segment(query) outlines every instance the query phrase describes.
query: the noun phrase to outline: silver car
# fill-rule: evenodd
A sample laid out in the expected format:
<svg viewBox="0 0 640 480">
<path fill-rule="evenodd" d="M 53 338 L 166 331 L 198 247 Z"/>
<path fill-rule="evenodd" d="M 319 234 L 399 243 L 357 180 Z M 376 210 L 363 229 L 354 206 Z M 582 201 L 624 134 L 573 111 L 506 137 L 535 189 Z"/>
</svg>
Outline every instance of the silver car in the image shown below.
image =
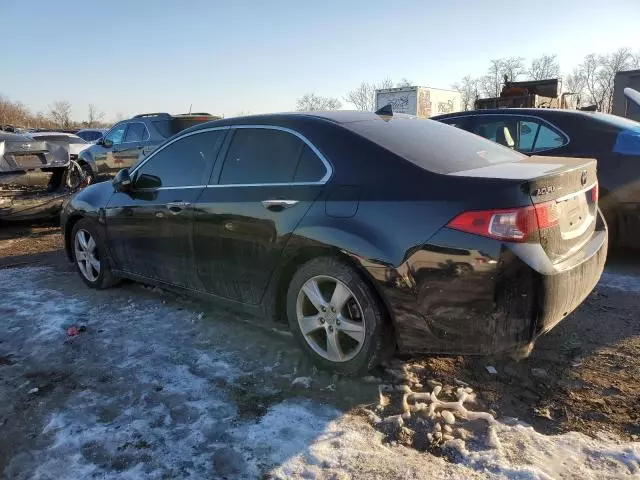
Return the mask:
<svg viewBox="0 0 640 480">
<path fill-rule="evenodd" d="M 0 131 L 0 219 L 17 219 L 28 218 L 41 215 L 40 203 L 47 211 L 55 206 L 53 199 L 58 197 L 60 190 L 64 188 L 64 181 L 70 161 L 69 150 L 62 145 L 24 135 Z"/>
</svg>

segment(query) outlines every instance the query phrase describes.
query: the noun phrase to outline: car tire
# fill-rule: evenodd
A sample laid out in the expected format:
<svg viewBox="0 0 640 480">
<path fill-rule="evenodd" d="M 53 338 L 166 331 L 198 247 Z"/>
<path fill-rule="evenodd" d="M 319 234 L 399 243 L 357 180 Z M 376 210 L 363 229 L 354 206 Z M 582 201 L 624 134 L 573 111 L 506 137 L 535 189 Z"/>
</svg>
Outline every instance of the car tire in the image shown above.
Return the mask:
<svg viewBox="0 0 640 480">
<path fill-rule="evenodd" d="M 83 188 L 93 183 L 95 179 L 94 173 L 89 165 L 85 163 L 79 163 L 73 162 L 68 169 L 66 184 L 69 189 Z"/>
<path fill-rule="evenodd" d="M 391 350 L 390 345 L 395 346 L 393 334 L 386 311 L 373 288 L 368 284 L 354 268 L 336 258 L 330 257 L 320 257 L 309 261 L 301 266 L 294 275 L 289 286 L 287 296 L 287 317 L 292 332 L 302 347 L 311 357 L 318 367 L 331 370 L 348 375 L 360 375 L 366 373 L 379 364 Z"/>
<path fill-rule="evenodd" d="M 92 288 L 99 289 L 107 288 L 116 285 L 120 279 L 113 274 L 108 256 L 106 247 L 93 220 L 85 218 L 78 221 L 74 226 L 71 237 L 71 246 L 75 265 L 81 278 L 85 284 Z"/>
</svg>

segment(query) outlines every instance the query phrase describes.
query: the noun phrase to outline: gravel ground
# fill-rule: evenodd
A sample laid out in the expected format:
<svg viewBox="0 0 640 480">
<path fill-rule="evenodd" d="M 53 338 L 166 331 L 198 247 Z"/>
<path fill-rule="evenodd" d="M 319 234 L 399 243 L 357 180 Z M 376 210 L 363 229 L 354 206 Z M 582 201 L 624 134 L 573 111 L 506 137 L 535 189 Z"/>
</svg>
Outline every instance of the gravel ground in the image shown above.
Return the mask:
<svg viewBox="0 0 640 480">
<path fill-rule="evenodd" d="M 0 416 L 0 470 L 6 478 L 620 478 L 640 475 L 639 413 L 640 395 L 640 329 L 637 318 L 640 279 L 638 263 L 632 255 L 613 260 L 597 289 L 584 305 L 539 342 L 531 357 L 518 363 L 496 358 L 431 358 L 394 361 L 363 379 L 345 379 L 315 370 L 296 347 L 290 334 L 253 323 L 241 315 L 131 283 L 104 292 L 87 289 L 64 259 L 55 227 L 18 227 L 0 232 Z M 77 335 L 69 336 L 69 327 L 76 327 Z"/>
</svg>

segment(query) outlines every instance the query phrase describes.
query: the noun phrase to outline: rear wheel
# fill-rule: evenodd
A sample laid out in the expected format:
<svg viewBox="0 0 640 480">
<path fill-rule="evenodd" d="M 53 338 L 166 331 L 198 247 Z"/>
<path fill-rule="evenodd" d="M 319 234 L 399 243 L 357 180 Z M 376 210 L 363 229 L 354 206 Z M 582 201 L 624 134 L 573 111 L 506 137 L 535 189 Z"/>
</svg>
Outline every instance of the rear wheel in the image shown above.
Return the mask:
<svg viewBox="0 0 640 480">
<path fill-rule="evenodd" d="M 302 266 L 295 274 L 290 284 L 287 299 L 287 314 L 290 327 L 302 347 L 313 359 L 318 366 L 331 369 L 346 374 L 362 374 L 374 367 L 382 360 L 392 336 L 391 329 L 386 321 L 386 313 L 372 288 L 368 285 L 352 267 L 334 258 L 323 257 L 312 260 Z"/>
<path fill-rule="evenodd" d="M 94 174 L 89 165 L 85 163 L 79 163 L 72 161 L 68 169 L 66 184 L 68 188 L 73 189 L 87 186 L 94 183 Z"/>
<path fill-rule="evenodd" d="M 100 237 L 92 220 L 88 219 L 82 219 L 77 222 L 72 230 L 73 252 L 74 260 L 79 273 L 82 279 L 89 287 L 98 289 L 107 288 L 116 284 L 119 280 L 113 275 L 106 252 L 106 248 Z"/>
</svg>

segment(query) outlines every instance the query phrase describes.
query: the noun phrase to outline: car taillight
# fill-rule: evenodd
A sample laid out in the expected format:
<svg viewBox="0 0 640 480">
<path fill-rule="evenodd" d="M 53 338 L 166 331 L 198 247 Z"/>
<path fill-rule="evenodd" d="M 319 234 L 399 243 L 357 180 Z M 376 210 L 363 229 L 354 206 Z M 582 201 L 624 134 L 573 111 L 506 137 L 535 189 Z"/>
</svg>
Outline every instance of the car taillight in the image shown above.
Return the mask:
<svg viewBox="0 0 640 480">
<path fill-rule="evenodd" d="M 594 186 L 591 190 L 591 198 L 594 203 L 598 201 L 599 199 L 599 184 L 596 180 L 596 182 Z"/>
<path fill-rule="evenodd" d="M 465 212 L 457 216 L 446 225 L 450 228 L 501 240 L 517 242 L 525 242 L 536 232 L 556 225 L 559 221 L 556 203 L 553 201 L 515 209 L 509 209 L 474 211 Z"/>
</svg>

